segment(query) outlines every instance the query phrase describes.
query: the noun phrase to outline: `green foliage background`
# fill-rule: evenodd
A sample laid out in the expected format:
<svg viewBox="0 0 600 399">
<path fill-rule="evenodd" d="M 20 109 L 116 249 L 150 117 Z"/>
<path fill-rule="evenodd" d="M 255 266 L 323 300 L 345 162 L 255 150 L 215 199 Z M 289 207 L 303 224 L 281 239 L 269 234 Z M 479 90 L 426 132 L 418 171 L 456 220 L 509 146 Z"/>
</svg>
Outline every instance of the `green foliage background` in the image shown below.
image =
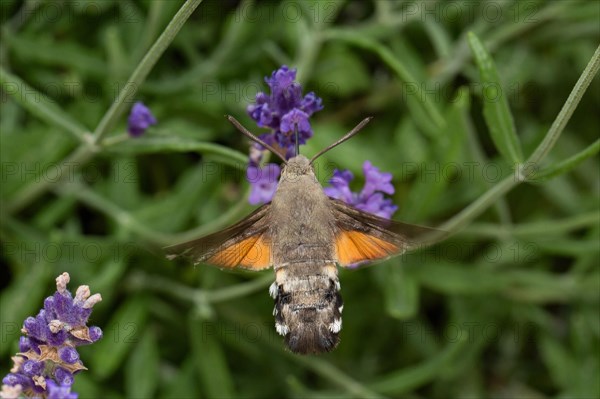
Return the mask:
<svg viewBox="0 0 600 399">
<path fill-rule="evenodd" d="M 309 1 L 187 1 L 2 1 L 1 104 L 2 212 L 1 372 L 7 373 L 24 317 L 35 314 L 54 287 L 53 278 L 65 270 L 72 275 L 71 289 L 85 283 L 105 298 L 95 309 L 90 323 L 103 327 L 104 340 L 80 351 L 88 370 L 76 376 L 75 388 L 82 397 L 468 397 L 600 397 L 599 243 L 599 80 L 590 81 L 599 67 L 600 3 L 596 1 L 379 2 Z M 268 289 L 273 273 L 230 273 L 163 260 L 160 247 L 223 228 L 250 212 L 244 173 L 248 143 L 222 117 L 231 113 L 257 133 L 244 109 L 258 90 L 267 90 L 262 78 L 283 64 L 298 68 L 299 82 L 322 97 L 326 108 L 313 118 L 315 135 L 301 151 L 311 155 L 336 139 L 367 115 L 376 116 L 363 133 L 325 156 L 318 171 L 324 184 L 334 167 L 351 169 L 359 178 L 364 159 L 394 174 L 399 220 L 441 227 L 452 234 L 446 241 L 374 267 L 340 273 L 345 306 L 341 345 L 330 355 L 302 357 L 289 354 L 274 331 Z M 125 132 L 127 112 L 135 100 L 144 100 L 160 121 L 141 138 L 131 140 Z"/>
</svg>

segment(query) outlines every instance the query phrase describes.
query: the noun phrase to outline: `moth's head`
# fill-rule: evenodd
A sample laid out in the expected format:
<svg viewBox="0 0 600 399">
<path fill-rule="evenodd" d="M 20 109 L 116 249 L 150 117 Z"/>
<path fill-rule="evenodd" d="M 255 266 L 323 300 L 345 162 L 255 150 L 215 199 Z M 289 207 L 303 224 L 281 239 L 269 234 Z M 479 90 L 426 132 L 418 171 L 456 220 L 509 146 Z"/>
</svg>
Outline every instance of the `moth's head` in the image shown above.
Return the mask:
<svg viewBox="0 0 600 399">
<path fill-rule="evenodd" d="M 288 160 L 283 169 L 282 174 L 282 178 L 292 178 L 301 176 L 305 175 L 314 174 L 312 167 L 309 160 L 305 156 L 300 154 Z"/>
</svg>

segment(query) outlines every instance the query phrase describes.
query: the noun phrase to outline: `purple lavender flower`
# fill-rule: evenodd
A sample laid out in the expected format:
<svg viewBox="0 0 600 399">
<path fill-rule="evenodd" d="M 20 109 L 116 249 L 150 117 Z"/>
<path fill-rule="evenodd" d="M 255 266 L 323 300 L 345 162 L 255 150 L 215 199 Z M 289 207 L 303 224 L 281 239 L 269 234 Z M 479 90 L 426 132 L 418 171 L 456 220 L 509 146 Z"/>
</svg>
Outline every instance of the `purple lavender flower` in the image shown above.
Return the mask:
<svg viewBox="0 0 600 399">
<path fill-rule="evenodd" d="M 68 364 L 72 364 L 76 363 L 79 359 L 79 355 L 76 349 L 72 347 L 66 346 L 62 346 L 58 351 L 58 355 L 60 359 L 64 362 Z"/>
<path fill-rule="evenodd" d="M 156 118 L 153 115 L 148 107 L 141 102 L 136 102 L 133 106 L 130 112 L 128 119 L 128 131 L 130 136 L 134 137 L 138 137 L 142 135 L 151 125 L 155 125 L 157 122 Z"/>
<path fill-rule="evenodd" d="M 0 397 L 35 397 L 51 399 L 76 399 L 78 394 L 69 392 L 73 382 L 74 374 L 85 369 L 76 349 L 77 346 L 94 342 L 103 337 L 100 327 L 86 325 L 94 305 L 102 300 L 99 294 L 90 295 L 89 286 L 79 286 L 74 298 L 66 287 L 70 279 L 68 272 L 56 278 L 57 292 L 52 296 L 46 298 L 43 307 L 36 317 L 28 317 L 24 322 L 22 332 L 28 336 L 20 337 L 19 346 L 20 352 L 12 358 L 14 364 L 8 375 L 4 377 Z"/>
<path fill-rule="evenodd" d="M 322 100 L 311 92 L 302 97 L 302 87 L 296 81 L 296 69 L 290 69 L 284 65 L 264 79 L 271 91 L 270 95 L 263 92 L 257 93 L 254 104 L 248 105 L 247 112 L 256 122 L 259 127 L 270 128 L 270 132 L 258 136 L 265 142 L 275 147 L 287 160 L 295 155 L 296 131 L 298 132 L 298 144 L 303 145 L 314 134 L 309 120 L 310 116 L 323 108 Z M 250 150 L 248 176 L 259 174 L 262 178 L 247 179 L 251 182 L 252 190 L 248 202 L 255 204 L 269 202 L 272 198 L 278 183 L 275 175 L 279 175 L 279 169 L 273 175 L 274 170 L 272 166 L 268 166 L 269 173 L 258 173 L 265 148 L 257 144 L 253 144 Z"/>
<path fill-rule="evenodd" d="M 393 194 L 395 190 L 391 183 L 392 176 L 390 173 L 380 172 L 379 169 L 372 165 L 370 161 L 365 161 L 363 165 L 363 170 L 365 177 L 365 183 L 361 192 L 357 193 L 351 191 L 349 185 L 354 177 L 351 172 L 347 170 L 343 171 L 335 170 L 333 176 L 329 182 L 331 186 L 324 189 L 325 194 L 332 198 L 339 199 L 361 210 L 389 219 L 397 209 L 390 199 L 384 198 L 383 193 L 389 194 Z"/>
<path fill-rule="evenodd" d="M 44 362 L 40 362 L 33 360 L 27 360 L 22 364 L 21 369 L 21 371 L 26 375 L 30 377 L 33 377 L 37 375 L 40 375 L 43 370 L 45 365 Z"/>
<path fill-rule="evenodd" d="M 294 131 L 298 129 L 298 138 L 299 144 L 305 144 L 307 139 L 313 136 L 313 132 L 309 120 L 310 116 L 323 108 L 322 100 L 311 92 L 302 97 L 302 89 L 299 83 L 295 82 L 296 74 L 296 69 L 290 69 L 285 65 L 272 73 L 271 77 L 266 77 L 265 81 L 271 89 L 271 95 L 261 92 L 256 95 L 255 103 L 247 107 L 248 114 L 256 121 L 258 126 L 270 128 L 271 132 L 260 137 L 270 144 L 275 143 L 282 151 L 288 159 L 294 155 L 295 139 Z M 252 160 L 256 163 L 256 157 Z"/>
<path fill-rule="evenodd" d="M 251 192 L 249 198 L 249 203 L 255 205 L 261 203 L 265 203 L 270 202 L 277 188 L 277 184 L 281 169 L 277 164 L 270 163 L 265 165 L 262 169 L 257 166 L 248 166 L 247 173 L 247 179 L 251 185 Z"/>
<path fill-rule="evenodd" d="M 361 193 L 362 197 L 368 197 L 377 191 L 380 191 L 390 195 L 394 193 L 394 188 L 391 183 L 392 177 L 391 173 L 380 172 L 378 168 L 374 167 L 368 159 L 363 165 L 363 172 L 365 176 L 365 185 Z"/>
<path fill-rule="evenodd" d="M 59 385 L 63 385 L 70 386 L 73 384 L 73 374 L 65 369 L 57 366 L 54 372 L 54 378 Z"/>
</svg>

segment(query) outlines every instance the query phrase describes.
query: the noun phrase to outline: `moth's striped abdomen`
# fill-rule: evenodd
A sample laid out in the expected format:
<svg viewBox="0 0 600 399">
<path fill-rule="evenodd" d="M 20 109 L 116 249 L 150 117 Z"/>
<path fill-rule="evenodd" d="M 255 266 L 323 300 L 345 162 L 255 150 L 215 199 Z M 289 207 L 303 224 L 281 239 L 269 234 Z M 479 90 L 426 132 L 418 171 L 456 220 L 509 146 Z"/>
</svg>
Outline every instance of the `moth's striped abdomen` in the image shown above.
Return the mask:
<svg viewBox="0 0 600 399">
<path fill-rule="evenodd" d="M 335 270 L 335 266 L 329 265 L 323 267 L 322 273 L 297 275 L 285 269 L 292 267 L 306 268 L 307 265 L 297 264 L 277 268 L 277 278 L 270 288 L 270 293 L 275 301 L 274 311 L 276 331 L 284 337 L 287 345 L 292 352 L 302 354 L 319 353 L 331 351 L 337 346 L 342 323 L 341 314 L 344 305 L 339 291 L 340 287 L 336 272 L 332 275 L 331 270 Z"/>
</svg>

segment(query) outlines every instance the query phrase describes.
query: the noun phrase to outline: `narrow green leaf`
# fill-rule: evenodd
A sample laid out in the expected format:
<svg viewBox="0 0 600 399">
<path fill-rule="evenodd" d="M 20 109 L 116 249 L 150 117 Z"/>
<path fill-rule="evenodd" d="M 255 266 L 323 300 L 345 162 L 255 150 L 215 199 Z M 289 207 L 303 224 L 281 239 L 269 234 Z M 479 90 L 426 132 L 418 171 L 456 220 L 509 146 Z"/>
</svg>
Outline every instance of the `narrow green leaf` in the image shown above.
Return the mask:
<svg viewBox="0 0 600 399">
<path fill-rule="evenodd" d="M 140 341 L 136 344 L 133 352 L 127 362 L 125 369 L 125 380 L 126 396 L 132 398 L 148 398 L 153 397 L 159 382 L 158 380 L 159 356 L 156 339 L 151 329 L 147 329 Z"/>
<path fill-rule="evenodd" d="M 13 98 L 18 103 L 34 115 L 51 124 L 67 131 L 80 141 L 83 141 L 88 130 L 58 107 L 54 102 L 45 95 L 35 90 L 18 77 L 8 72 L 4 68 L 0 67 L 0 82 L 2 85 L 2 90 Z"/>
<path fill-rule="evenodd" d="M 426 18 L 423 25 L 425 30 L 426 31 L 435 50 L 438 57 L 442 59 L 447 58 L 451 54 L 452 48 L 451 39 L 448 33 L 443 25 L 438 20 L 433 18 L 429 19 Z"/>
<path fill-rule="evenodd" d="M 510 163 L 523 163 L 523 153 L 519 142 L 507 99 L 503 92 L 499 76 L 494 63 L 491 57 L 479 39 L 473 32 L 469 32 L 468 37 L 468 42 L 478 67 L 479 71 L 482 88 L 483 111 L 486 122 L 491 134 L 492 139 L 501 155 Z"/>
<path fill-rule="evenodd" d="M 600 44 L 596 49 L 588 64 L 580 76 L 564 104 L 541 143 L 539 145 L 528 159 L 528 162 L 535 164 L 539 162 L 543 159 L 556 143 L 561 134 L 572 115 L 595 76 L 600 69 Z"/>
<path fill-rule="evenodd" d="M 209 398 L 230 398 L 235 397 L 233 380 L 221 344 L 213 332 L 218 330 L 211 322 L 201 319 L 190 319 L 190 335 L 192 342 L 192 351 L 196 362 L 197 372 L 203 388 Z"/>
<path fill-rule="evenodd" d="M 534 173 L 528 180 L 536 182 L 546 181 L 555 177 L 566 173 L 570 171 L 587 159 L 597 154 L 600 150 L 600 139 L 597 139 L 595 142 L 580 152 L 572 156 L 565 160 Z"/>
<path fill-rule="evenodd" d="M 94 348 L 93 355 L 89 369 L 100 378 L 104 378 L 110 375 L 120 366 L 128 352 L 134 349 L 136 344 L 140 340 L 140 336 L 144 329 L 147 311 L 144 301 L 140 298 L 136 297 L 131 299 L 119 308 L 107 326 L 103 326 L 104 337 L 100 341 L 94 344 Z"/>
</svg>

